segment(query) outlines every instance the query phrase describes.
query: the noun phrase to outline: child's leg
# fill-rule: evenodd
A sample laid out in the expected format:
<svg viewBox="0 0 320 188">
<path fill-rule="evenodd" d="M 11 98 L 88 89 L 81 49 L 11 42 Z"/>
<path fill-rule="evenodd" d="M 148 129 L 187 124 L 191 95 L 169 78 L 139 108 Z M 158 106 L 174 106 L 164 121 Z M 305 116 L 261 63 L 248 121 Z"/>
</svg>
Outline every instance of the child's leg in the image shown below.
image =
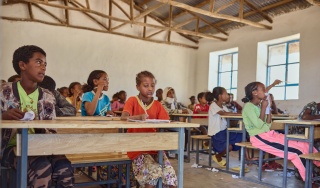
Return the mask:
<svg viewBox="0 0 320 188">
<path fill-rule="evenodd" d="M 59 188 L 73 187 L 74 183 L 74 176 L 73 169 L 69 160 L 63 155 L 54 155 L 56 156 L 52 156 L 48 157 L 51 163 L 53 171 L 52 174 L 52 180 L 56 182 L 56 187 Z"/>
<path fill-rule="evenodd" d="M 28 161 L 27 180 L 27 186 L 30 187 L 50 187 L 51 185 L 51 180 L 52 170 L 51 165 L 49 161 L 46 157 L 28 157 Z M 16 157 L 13 150 L 13 147 L 9 147 L 4 150 L 3 155 L 1 162 L 4 166 L 6 166 L 16 168 Z"/>
<path fill-rule="evenodd" d="M 249 139 L 252 143 L 252 145 L 264 151 L 272 154 L 279 157 L 284 157 L 284 135 L 278 133 L 274 131 L 271 131 L 254 136 L 253 136 Z M 297 168 L 303 180 L 305 179 L 305 160 L 300 158 L 299 155 L 309 153 L 309 146 L 306 142 L 302 142 L 294 141 L 290 140 L 288 143 L 288 159 L 292 161 L 292 162 Z M 314 147 L 314 152 L 316 152 L 316 150 Z"/>
<path fill-rule="evenodd" d="M 170 188 L 174 188 L 176 187 L 178 183 L 177 178 L 175 171 L 167 157 L 164 151 L 163 153 L 163 173 L 162 180 L 163 184 L 170 187 Z"/>
<path fill-rule="evenodd" d="M 141 186 L 150 187 L 155 187 L 158 181 L 159 177 L 162 177 L 162 169 L 160 165 L 156 162 L 155 161 L 151 155 L 147 154 L 142 154 L 132 161 L 132 165 L 134 176 Z"/>
</svg>

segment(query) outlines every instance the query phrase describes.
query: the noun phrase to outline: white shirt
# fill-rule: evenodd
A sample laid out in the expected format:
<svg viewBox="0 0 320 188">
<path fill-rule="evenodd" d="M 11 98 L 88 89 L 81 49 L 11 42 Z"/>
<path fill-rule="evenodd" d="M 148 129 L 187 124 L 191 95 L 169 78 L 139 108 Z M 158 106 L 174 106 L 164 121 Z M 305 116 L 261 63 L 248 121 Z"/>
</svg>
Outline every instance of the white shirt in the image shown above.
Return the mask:
<svg viewBox="0 0 320 188">
<path fill-rule="evenodd" d="M 228 108 L 225 106 L 222 107 L 224 108 L 220 108 L 214 101 L 210 106 L 208 114 L 209 114 L 209 120 L 208 131 L 208 135 L 212 136 L 221 131 L 227 128 L 227 122 L 225 118 L 221 118 L 219 114 L 216 114 L 220 111 L 222 111 L 229 112 Z"/>
</svg>

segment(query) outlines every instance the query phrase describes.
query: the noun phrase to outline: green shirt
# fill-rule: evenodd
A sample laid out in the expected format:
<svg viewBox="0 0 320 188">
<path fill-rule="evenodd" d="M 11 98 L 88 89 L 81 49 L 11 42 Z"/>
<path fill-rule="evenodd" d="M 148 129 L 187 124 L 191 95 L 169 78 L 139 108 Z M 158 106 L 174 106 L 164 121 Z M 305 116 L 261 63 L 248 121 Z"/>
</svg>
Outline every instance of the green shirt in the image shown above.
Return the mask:
<svg viewBox="0 0 320 188">
<path fill-rule="evenodd" d="M 38 113 L 37 106 L 39 94 L 39 90 L 37 89 L 32 93 L 28 95 L 22 87 L 19 81 L 17 84 L 17 86 L 20 99 L 21 107 L 21 109 L 20 110 L 24 112 L 28 111 L 32 111 L 35 113 L 35 117 L 37 117 Z M 14 135 L 11 139 L 8 144 L 8 146 L 16 146 L 16 135 Z M 30 134 L 34 134 L 35 133 L 34 129 L 28 129 L 28 133 Z"/>
<path fill-rule="evenodd" d="M 270 131 L 271 123 L 267 123 L 259 118 L 260 114 L 260 108 L 250 102 L 247 102 L 242 111 L 242 115 L 245 126 L 246 129 L 250 136 L 254 136 L 262 133 Z"/>
</svg>

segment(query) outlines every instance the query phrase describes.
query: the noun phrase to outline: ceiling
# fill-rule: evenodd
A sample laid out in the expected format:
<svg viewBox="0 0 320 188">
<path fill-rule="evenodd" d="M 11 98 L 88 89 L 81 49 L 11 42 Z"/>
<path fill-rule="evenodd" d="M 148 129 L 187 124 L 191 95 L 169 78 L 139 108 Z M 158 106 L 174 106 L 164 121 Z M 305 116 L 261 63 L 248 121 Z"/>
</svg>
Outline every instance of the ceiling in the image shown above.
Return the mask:
<svg viewBox="0 0 320 188">
<path fill-rule="evenodd" d="M 18 21 L 39 22 L 45 24 L 70 27 L 119 35 L 154 42 L 182 46 L 192 48 L 198 48 L 199 39 L 203 38 L 226 41 L 230 31 L 244 26 L 248 26 L 263 29 L 272 30 L 273 17 L 312 6 L 320 6 L 320 0 L 217 0 L 119 0 L 104 0 L 102 5 L 110 5 L 103 11 L 92 6 L 92 1 L 88 0 L 3 0 L 2 6 L 24 5 L 28 13 L 25 17 L 1 15 L 2 19 L 14 21 Z M 92 20 L 99 27 L 90 27 L 86 25 L 73 24 L 70 20 L 70 11 L 79 12 Z M 126 33 L 120 29 L 127 25 L 134 25 L 141 28 L 141 32 L 133 33 Z M 49 21 L 34 15 L 35 9 L 39 10 L 51 17 L 55 21 Z M 189 42 L 185 43 L 176 41 L 171 32 L 179 33 L 180 37 L 186 38 Z M 56 13 L 49 8 L 53 7 L 62 10 L 64 14 Z M 116 9 L 122 12 L 124 16 L 120 17 L 114 14 Z M 156 20 L 157 24 L 150 23 L 151 19 Z M 157 36 L 165 33 L 164 37 Z M 105 19 L 104 23 L 100 18 Z M 153 32 L 148 31 L 153 28 Z"/>
</svg>

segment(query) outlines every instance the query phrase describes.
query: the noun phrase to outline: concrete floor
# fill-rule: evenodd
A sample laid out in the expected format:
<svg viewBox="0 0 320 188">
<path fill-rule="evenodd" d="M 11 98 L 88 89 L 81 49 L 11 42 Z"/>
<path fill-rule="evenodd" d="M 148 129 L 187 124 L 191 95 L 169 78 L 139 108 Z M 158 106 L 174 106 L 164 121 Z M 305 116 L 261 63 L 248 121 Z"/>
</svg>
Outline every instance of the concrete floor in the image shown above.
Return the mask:
<svg viewBox="0 0 320 188">
<path fill-rule="evenodd" d="M 212 188 L 216 187 L 233 188 L 253 188 L 276 187 L 281 187 L 282 183 L 282 172 L 277 171 L 269 172 L 263 172 L 262 179 L 263 185 L 253 182 L 258 180 L 257 176 L 258 174 L 257 165 L 253 165 L 249 166 L 250 172 L 246 174 L 246 179 L 238 179 L 232 178 L 232 174 L 227 173 L 219 171 L 220 172 L 214 172 L 207 170 L 204 166 L 201 168 L 194 168 L 190 167 L 195 163 L 195 154 L 191 154 L 191 163 L 184 163 L 184 188 Z M 288 178 L 288 187 L 297 188 L 304 187 L 304 183 L 300 180 L 298 180 L 293 176 Z M 238 156 L 238 152 L 231 152 L 230 154 L 231 158 L 230 167 L 234 167 L 239 165 Z M 200 164 L 208 165 L 208 155 L 204 154 L 200 154 Z M 87 179 L 86 177 L 82 175 L 76 174 L 76 181 L 83 181 Z M 170 160 L 177 173 L 177 160 L 171 159 Z M 212 162 L 213 167 L 218 168 L 218 165 Z M 100 186 L 91 186 L 85 188 L 97 188 Z M 289 168 L 293 168 L 291 162 Z M 277 162 L 282 163 L 282 159 Z"/>
</svg>

